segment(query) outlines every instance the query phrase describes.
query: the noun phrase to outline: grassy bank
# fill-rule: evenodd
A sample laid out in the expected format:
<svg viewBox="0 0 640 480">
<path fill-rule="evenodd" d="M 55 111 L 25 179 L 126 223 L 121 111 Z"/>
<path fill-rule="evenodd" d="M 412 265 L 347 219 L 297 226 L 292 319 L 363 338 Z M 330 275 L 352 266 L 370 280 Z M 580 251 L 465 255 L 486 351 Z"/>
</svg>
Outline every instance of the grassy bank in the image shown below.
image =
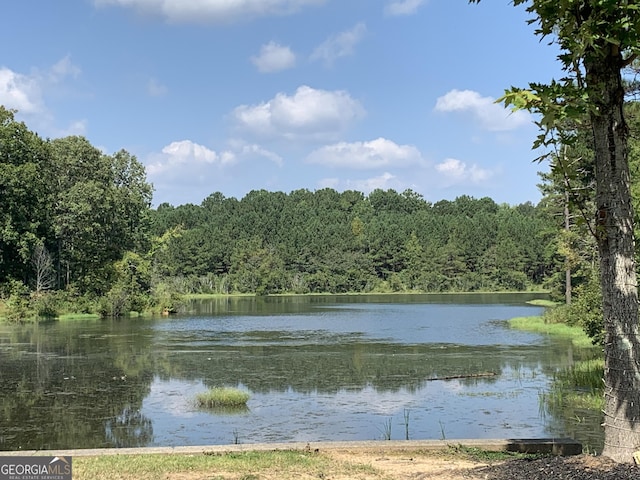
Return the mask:
<svg viewBox="0 0 640 480">
<path fill-rule="evenodd" d="M 368 465 L 335 460 L 328 456 L 312 452 L 291 450 L 287 451 L 251 451 L 235 453 L 204 455 L 157 454 L 141 455 L 111 455 L 96 457 L 74 457 L 73 462 L 73 472 L 74 480 L 111 480 L 115 478 L 123 480 L 172 478 L 191 479 L 252 479 L 277 478 L 282 480 L 305 478 L 387 478 L 383 473 Z"/>
<path fill-rule="evenodd" d="M 459 446 L 451 446 L 436 450 L 408 449 L 385 449 L 382 441 L 381 446 L 361 451 L 357 450 L 336 451 L 328 450 L 280 450 L 193 454 L 110 455 L 91 457 L 77 456 L 73 458 L 73 480 L 110 480 L 114 478 L 123 480 L 158 479 L 174 478 L 184 480 L 262 480 L 335 479 L 386 480 L 394 478 L 439 478 L 447 475 L 453 469 L 460 468 L 469 470 L 479 465 L 521 459 L 535 459 L 541 456 L 514 453 L 487 451 Z"/>
<path fill-rule="evenodd" d="M 520 330 L 567 338 L 571 340 L 572 344 L 577 348 L 585 348 L 594 347 L 593 343 L 580 326 L 572 326 L 562 323 L 546 323 L 543 316 L 535 316 L 533 317 L 519 317 L 509 320 L 509 325 L 513 328 Z"/>
</svg>

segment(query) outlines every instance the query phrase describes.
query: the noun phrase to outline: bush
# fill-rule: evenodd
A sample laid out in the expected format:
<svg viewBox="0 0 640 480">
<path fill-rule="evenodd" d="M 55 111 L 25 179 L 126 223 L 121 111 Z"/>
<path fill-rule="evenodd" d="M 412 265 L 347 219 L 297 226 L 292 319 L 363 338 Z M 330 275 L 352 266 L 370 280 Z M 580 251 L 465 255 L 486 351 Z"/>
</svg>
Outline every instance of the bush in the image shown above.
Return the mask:
<svg viewBox="0 0 640 480">
<path fill-rule="evenodd" d="M 30 309 L 29 288 L 21 282 L 13 280 L 10 280 L 6 285 L 3 294 L 7 299 L 6 306 L 6 317 L 9 322 L 15 323 L 24 321 L 28 319 L 35 319 L 34 314 Z"/>
<path fill-rule="evenodd" d="M 59 300 L 54 293 L 35 293 L 31 295 L 30 306 L 35 312 L 36 319 L 52 319 L 57 317 L 59 313 Z"/>
</svg>

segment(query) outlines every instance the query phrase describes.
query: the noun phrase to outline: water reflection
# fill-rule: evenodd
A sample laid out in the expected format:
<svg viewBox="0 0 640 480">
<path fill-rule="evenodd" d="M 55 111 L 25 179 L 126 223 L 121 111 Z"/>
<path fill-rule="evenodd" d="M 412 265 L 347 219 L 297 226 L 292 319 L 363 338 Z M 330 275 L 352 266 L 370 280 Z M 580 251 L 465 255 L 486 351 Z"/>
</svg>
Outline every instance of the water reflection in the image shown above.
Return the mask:
<svg viewBox="0 0 640 480">
<path fill-rule="evenodd" d="M 541 309 L 524 305 L 521 297 L 470 297 L 447 296 L 442 298 L 416 296 L 227 298 L 193 303 L 190 314 L 173 319 L 71 322 L 0 328 L 0 450 L 47 449 L 276 441 L 367 440 L 379 438 L 390 422 L 394 440 L 406 436 L 404 413 L 409 412 L 411 438 L 476 438 L 563 435 L 563 420 L 540 411 L 539 394 L 547 389 L 554 370 L 593 353 L 574 351 L 568 343 L 508 329 L 503 321 L 514 316 L 538 314 Z M 214 386 L 238 386 L 252 393 L 247 410 L 233 413 L 198 410 L 193 401 L 197 393 Z M 464 374 L 470 378 L 437 380 Z"/>
</svg>

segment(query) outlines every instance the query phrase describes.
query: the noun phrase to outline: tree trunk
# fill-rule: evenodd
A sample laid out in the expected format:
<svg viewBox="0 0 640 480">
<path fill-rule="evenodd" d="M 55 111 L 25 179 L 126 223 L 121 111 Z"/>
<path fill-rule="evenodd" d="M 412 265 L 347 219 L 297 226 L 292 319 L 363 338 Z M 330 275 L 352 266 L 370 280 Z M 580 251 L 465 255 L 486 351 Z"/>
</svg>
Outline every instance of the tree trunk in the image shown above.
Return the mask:
<svg viewBox="0 0 640 480">
<path fill-rule="evenodd" d="M 585 55 L 586 81 L 592 106 L 590 114 L 595 144 L 596 202 L 596 234 L 600 259 L 600 276 L 603 298 L 603 311 L 605 334 L 605 401 L 604 416 L 605 444 L 603 454 L 619 462 L 633 462 L 633 451 L 640 450 L 640 340 L 638 334 L 638 303 L 634 249 L 633 210 L 631 201 L 627 141 L 628 131 L 623 115 L 624 93 L 621 75 L 623 65 L 622 56 L 615 46 L 610 46 L 605 57 L 593 55 Z"/>
<path fill-rule="evenodd" d="M 569 187 L 568 182 L 565 178 L 565 184 L 564 207 L 563 211 L 564 219 L 564 227 L 566 232 L 569 234 L 571 226 L 570 222 L 569 199 Z M 565 269 L 565 304 L 570 306 L 572 299 L 572 276 L 571 267 L 567 261 L 567 265 Z"/>
</svg>

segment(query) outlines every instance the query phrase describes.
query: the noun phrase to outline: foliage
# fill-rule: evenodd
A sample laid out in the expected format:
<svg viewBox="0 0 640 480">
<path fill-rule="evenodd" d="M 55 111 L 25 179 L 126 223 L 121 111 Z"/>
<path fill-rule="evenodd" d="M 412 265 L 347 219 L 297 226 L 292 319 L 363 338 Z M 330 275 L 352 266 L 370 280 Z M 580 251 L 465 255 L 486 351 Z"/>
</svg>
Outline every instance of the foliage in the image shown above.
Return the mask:
<svg viewBox="0 0 640 480">
<path fill-rule="evenodd" d="M 109 292 L 111 311 L 119 303 L 113 289 L 115 283 L 120 281 L 117 262 L 121 261 L 127 251 L 142 253 L 148 249 L 148 216 L 152 190 L 146 179 L 144 168 L 135 158 L 123 150 L 113 155 L 105 155 L 82 137 L 68 137 L 45 141 L 13 118 L 15 112 L 0 106 L 0 191 L 2 195 L 2 208 L 0 212 L 0 285 L 10 285 L 14 280 L 29 286 L 36 292 L 30 300 L 28 294 L 13 294 L 10 299 L 9 317 L 17 319 L 51 317 L 64 307 L 57 295 L 44 295 L 48 292 L 77 291 L 77 298 L 98 297 Z M 146 303 L 142 297 L 134 299 L 130 285 L 127 292 L 129 305 L 138 311 Z M 84 302 L 84 310 L 91 302 Z M 138 295 L 147 295 L 143 290 Z"/>
<path fill-rule="evenodd" d="M 6 298 L 6 317 L 8 321 L 13 323 L 22 321 L 33 316 L 33 315 L 29 308 L 29 292 L 28 287 L 21 282 L 15 280 L 11 280 L 6 283 L 3 293 L 3 297 Z"/>
</svg>

